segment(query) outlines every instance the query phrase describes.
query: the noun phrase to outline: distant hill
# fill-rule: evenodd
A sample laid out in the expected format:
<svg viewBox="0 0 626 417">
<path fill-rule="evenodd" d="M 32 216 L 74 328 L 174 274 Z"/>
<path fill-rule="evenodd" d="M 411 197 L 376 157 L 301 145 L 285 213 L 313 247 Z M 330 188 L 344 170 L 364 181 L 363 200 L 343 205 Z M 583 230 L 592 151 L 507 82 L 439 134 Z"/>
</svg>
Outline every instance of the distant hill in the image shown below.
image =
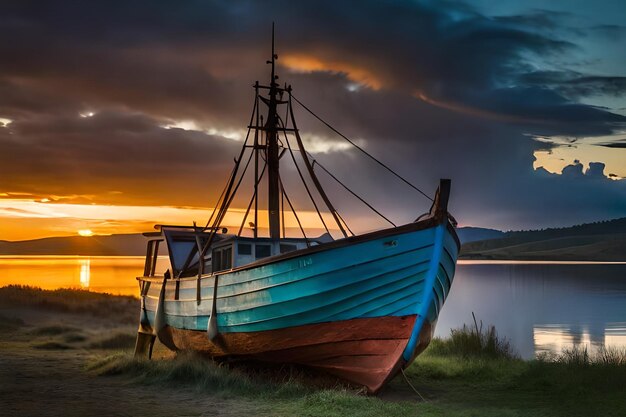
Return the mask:
<svg viewBox="0 0 626 417">
<path fill-rule="evenodd" d="M 467 243 L 477 241 L 492 239 L 496 239 L 502 237 L 505 233 L 501 231 L 493 229 L 474 227 L 461 227 L 456 229 L 458 235 L 461 243 Z"/>
<path fill-rule="evenodd" d="M 487 228 L 465 227 L 457 229 L 462 245 L 460 259 L 476 259 L 549 260 L 626 261 L 626 218 L 579 225 L 570 227 L 545 229 L 541 230 L 504 232 Z M 140 234 L 115 234 L 117 235 L 83 237 L 79 236 L 57 237 L 20 241 L 0 241 L 0 255 L 69 255 L 114 256 L 145 255 L 146 247 L 146 238 Z M 161 248 L 160 255 L 166 254 L 165 248 Z"/>
<path fill-rule="evenodd" d="M 506 259 L 529 260 L 578 260 L 601 261 L 626 261 L 626 218 L 611 220 L 579 225 L 563 228 L 553 228 L 540 230 L 507 232 L 500 238 L 469 242 L 462 245 L 461 258 L 470 259 Z"/>
<path fill-rule="evenodd" d="M 147 240 L 142 234 L 115 234 L 107 236 L 96 236 L 84 237 L 80 236 L 58 237 L 54 237 L 31 240 L 17 241 L 0 241 L 0 255 L 81 255 L 102 256 L 145 255 Z"/>
</svg>

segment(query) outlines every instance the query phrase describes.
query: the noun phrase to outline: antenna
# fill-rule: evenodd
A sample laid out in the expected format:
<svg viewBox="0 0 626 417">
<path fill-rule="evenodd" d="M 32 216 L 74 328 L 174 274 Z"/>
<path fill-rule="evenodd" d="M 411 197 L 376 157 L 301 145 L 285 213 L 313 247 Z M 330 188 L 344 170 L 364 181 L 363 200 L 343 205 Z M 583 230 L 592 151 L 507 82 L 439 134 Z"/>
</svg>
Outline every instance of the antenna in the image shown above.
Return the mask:
<svg viewBox="0 0 626 417">
<path fill-rule="evenodd" d="M 280 238 L 280 189 L 279 184 L 280 180 L 279 171 L 278 122 L 277 108 L 278 102 L 277 98 L 278 86 L 275 81 L 278 77 L 275 74 L 275 61 L 277 57 L 275 50 L 274 21 L 272 24 L 272 54 L 271 61 L 267 62 L 271 64 L 271 78 L 269 88 L 269 96 L 267 100 L 264 100 L 268 106 L 268 113 L 265 126 L 266 148 L 266 156 L 268 172 L 268 209 L 270 236 L 271 239 L 276 240 Z"/>
<path fill-rule="evenodd" d="M 275 25 L 273 21 L 272 23 L 272 42 L 271 51 L 272 57 L 271 55 L 271 60 L 266 61 L 267 64 L 271 64 L 272 67 L 271 72 L 271 86 L 274 84 L 276 79 L 279 77 L 275 75 L 275 60 L 278 59 L 278 55 L 275 52 Z"/>
</svg>

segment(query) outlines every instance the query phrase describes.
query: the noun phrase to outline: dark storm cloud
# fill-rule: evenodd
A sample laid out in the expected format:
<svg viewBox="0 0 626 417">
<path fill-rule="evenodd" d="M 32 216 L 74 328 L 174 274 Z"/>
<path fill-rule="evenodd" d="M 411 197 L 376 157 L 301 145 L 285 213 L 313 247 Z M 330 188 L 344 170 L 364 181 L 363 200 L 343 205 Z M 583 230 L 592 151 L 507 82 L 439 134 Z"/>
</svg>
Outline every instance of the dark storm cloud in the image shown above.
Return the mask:
<svg viewBox="0 0 626 417">
<path fill-rule="evenodd" d="M 0 20 L 0 116 L 14 121 L 0 131 L 0 190 L 64 194 L 100 194 L 120 189 L 119 201 L 167 204 L 198 204 L 218 192 L 231 167 L 238 143 L 213 135 L 160 127 L 176 120 L 193 120 L 204 128 L 237 129 L 246 125 L 252 101 L 252 82 L 266 79 L 270 23 L 276 21 L 281 81 L 293 84 L 299 97 L 351 137 L 363 140 L 363 145 L 419 184 L 432 188 L 439 176 L 454 178 L 458 211 L 474 220 L 501 209 L 503 219 L 547 221 L 546 209 L 564 213 L 562 219 L 624 214 L 624 186 L 599 174 L 585 180 L 532 171 L 534 143 L 527 135 L 606 135 L 625 126 L 626 118 L 607 109 L 581 104 L 579 99 L 600 94 L 618 96 L 624 92 L 623 76 L 605 77 L 564 69 L 545 71 L 540 63 L 559 62 L 578 48 L 558 13 L 538 10 L 526 15 L 488 17 L 463 4 L 451 2 L 370 1 L 357 2 L 245 2 L 210 1 L 4 2 Z M 412 220 L 418 213 L 403 213 L 404 198 L 390 206 L 386 195 L 406 192 L 352 152 L 318 156 L 328 166 L 338 166 L 339 175 L 360 191 L 383 190 L 369 195 L 380 205 Z M 318 72 L 292 72 L 288 58 L 315 59 Z M 303 130 L 320 135 L 331 134 L 298 108 Z M 591 200 L 583 212 L 566 212 L 582 191 Z M 349 84 L 369 83 L 371 88 L 346 89 Z M 352 209 L 358 205 L 345 198 L 340 204 Z M 95 117 L 81 118 L 78 113 L 94 111 Z"/>
<path fill-rule="evenodd" d="M 623 39 L 626 35 L 626 26 L 616 25 L 598 25 L 591 28 L 594 32 L 602 35 L 611 40 L 619 40 Z"/>
<path fill-rule="evenodd" d="M 626 77 L 622 76 L 585 76 L 579 73 L 571 71 L 538 71 L 527 73 L 520 76 L 520 82 L 529 85 L 558 92 L 564 97 L 568 97 L 572 99 L 593 96 L 613 96 L 620 97 L 626 94 Z M 609 118 L 614 115 L 606 115 Z"/>
<path fill-rule="evenodd" d="M 120 102 L 161 114 L 179 111 L 197 118 L 221 112 L 223 117 L 243 108 L 233 103 L 242 101 L 253 73 L 236 74 L 237 68 L 251 67 L 267 48 L 265 34 L 272 18 L 278 21 L 281 53 L 312 53 L 321 59 L 345 61 L 372 71 L 387 87 L 404 91 L 419 91 L 435 99 L 486 108 L 517 117 L 533 117 L 544 109 L 540 102 L 530 102 L 520 108 L 514 95 L 508 102 L 506 94 L 487 94 L 496 86 L 509 83 L 526 62 L 525 54 L 547 56 L 561 53 L 575 46 L 570 42 L 543 34 L 535 28 L 543 23 L 557 24 L 554 12 L 538 11 L 526 16 L 488 18 L 464 6 L 447 3 L 438 4 L 407 2 L 361 2 L 359 6 L 327 1 L 297 4 L 282 1 L 237 3 L 225 2 L 195 2 L 180 4 L 165 2 L 114 2 L 48 2 L 44 4 L 16 1 L 4 14 L 0 27 L 4 38 L 0 51 L 5 58 L 3 72 L 11 76 L 45 78 L 47 86 L 70 90 L 85 99 Z M 227 87 L 235 86 L 236 97 L 228 101 Z M 232 79 L 233 70 L 238 82 L 224 87 L 223 79 Z"/>
<path fill-rule="evenodd" d="M 78 195 L 70 199 L 80 203 L 79 195 L 90 195 L 91 202 L 100 203 L 124 202 L 130 200 L 138 204 L 161 204 L 165 196 L 170 205 L 183 204 L 208 204 L 214 199 L 213 190 L 202 185 L 210 177 L 221 183 L 233 167 L 232 159 L 214 158 L 214 155 L 234 155 L 239 148 L 239 144 L 231 140 L 180 129 L 165 129 L 155 125 L 155 120 L 139 114 L 105 112 L 86 118 L 74 117 L 15 122 L 0 130 L 0 141 L 3 150 L 0 154 L 0 188 L 6 192 L 38 193 L 37 199 L 54 195 L 64 196 L 69 191 Z"/>
<path fill-rule="evenodd" d="M 622 140 L 623 141 L 618 141 L 607 143 L 602 143 L 598 145 L 611 148 L 626 148 L 626 141 Z"/>
</svg>

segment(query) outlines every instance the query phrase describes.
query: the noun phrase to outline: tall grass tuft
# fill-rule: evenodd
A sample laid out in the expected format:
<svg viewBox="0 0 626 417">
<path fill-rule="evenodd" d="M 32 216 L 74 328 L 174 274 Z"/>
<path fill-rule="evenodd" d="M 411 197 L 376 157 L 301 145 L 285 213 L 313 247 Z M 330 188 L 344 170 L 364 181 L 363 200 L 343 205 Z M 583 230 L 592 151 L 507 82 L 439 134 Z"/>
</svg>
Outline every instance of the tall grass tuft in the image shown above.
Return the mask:
<svg viewBox="0 0 626 417">
<path fill-rule="evenodd" d="M 483 330 L 483 322 L 478 323 L 473 312 L 474 326 L 463 325 L 463 327 L 456 329 L 451 329 L 451 335 L 449 339 L 434 339 L 431 343 L 429 350 L 431 353 L 441 355 L 453 355 L 465 357 L 491 358 L 494 359 L 513 359 L 518 357 L 507 339 L 499 337 L 494 326 L 491 325 Z"/>
<path fill-rule="evenodd" d="M 147 384 L 172 385 L 183 385 L 203 391 L 225 394 L 248 394 L 252 393 L 263 396 L 292 395 L 296 392 L 304 393 L 308 390 L 301 385 L 293 381 L 288 381 L 278 384 L 270 383 L 256 379 L 237 369 L 208 360 L 200 355 L 189 352 L 179 352 L 174 359 L 153 361 L 142 359 L 136 359 L 127 354 L 117 354 L 98 359 L 86 368 L 99 375 L 126 375 L 134 378 L 139 382 Z"/>
<path fill-rule="evenodd" d="M 601 347 L 589 353 L 587 345 L 576 345 L 574 347 L 562 350 L 561 354 L 547 354 L 541 355 L 537 358 L 539 362 L 553 362 L 576 367 L 583 367 L 593 365 L 620 366 L 626 366 L 626 348 L 612 347 Z"/>
<path fill-rule="evenodd" d="M 593 357 L 595 363 L 606 365 L 621 366 L 626 366 L 626 348 L 610 347 L 603 347 L 597 351 Z"/>
</svg>

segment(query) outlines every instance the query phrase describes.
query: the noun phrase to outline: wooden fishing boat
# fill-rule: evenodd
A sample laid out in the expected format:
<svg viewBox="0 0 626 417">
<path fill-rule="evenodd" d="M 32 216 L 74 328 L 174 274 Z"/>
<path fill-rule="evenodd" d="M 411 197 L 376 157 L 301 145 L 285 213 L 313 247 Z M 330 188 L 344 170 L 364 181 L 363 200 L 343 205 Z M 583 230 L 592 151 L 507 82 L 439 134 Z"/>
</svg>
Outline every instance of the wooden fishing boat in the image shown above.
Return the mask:
<svg viewBox="0 0 626 417">
<path fill-rule="evenodd" d="M 135 355 L 151 355 L 155 337 L 172 350 L 194 350 L 215 358 L 246 359 L 303 365 L 321 370 L 367 388 L 373 394 L 410 363 L 430 342 L 438 316 L 452 285 L 459 246 L 454 219 L 447 213 L 450 180 L 441 180 L 430 210 L 414 222 L 350 237 L 349 228 L 330 201 L 315 173 L 314 166 L 319 164 L 305 150 L 293 115 L 291 86 L 280 87 L 276 81 L 274 45 L 272 40 L 271 79 L 268 86 L 255 83 L 256 99 L 247 138 L 216 209 L 206 227 L 158 225 L 158 232 L 150 232 L 144 274 L 139 278 L 141 309 Z M 279 159 L 285 151 L 290 153 L 323 225 L 330 232 L 294 156 L 287 136 L 295 137 L 301 159 L 321 199 L 343 237 L 335 240 L 329 232 L 317 238 L 308 237 L 301 226 L 302 238 L 286 237 L 284 211 L 289 206 L 298 220 L 280 178 Z M 238 233 L 228 234 L 221 223 L 254 155 L 254 192 Z M 258 231 L 258 191 L 267 170 L 269 236 L 263 238 Z M 159 246 L 162 242 L 168 247 L 169 268 L 163 275 L 154 275 Z M 243 229 L 254 202 L 252 236 L 244 236 Z M 287 106 L 287 114 L 291 116 L 291 127 L 278 116 L 277 106 Z M 265 124 L 260 113 L 260 104 L 265 104 L 268 110 Z M 240 167 L 248 150 L 250 154 L 242 173 Z M 392 173 L 412 187 L 406 180 Z"/>
</svg>

